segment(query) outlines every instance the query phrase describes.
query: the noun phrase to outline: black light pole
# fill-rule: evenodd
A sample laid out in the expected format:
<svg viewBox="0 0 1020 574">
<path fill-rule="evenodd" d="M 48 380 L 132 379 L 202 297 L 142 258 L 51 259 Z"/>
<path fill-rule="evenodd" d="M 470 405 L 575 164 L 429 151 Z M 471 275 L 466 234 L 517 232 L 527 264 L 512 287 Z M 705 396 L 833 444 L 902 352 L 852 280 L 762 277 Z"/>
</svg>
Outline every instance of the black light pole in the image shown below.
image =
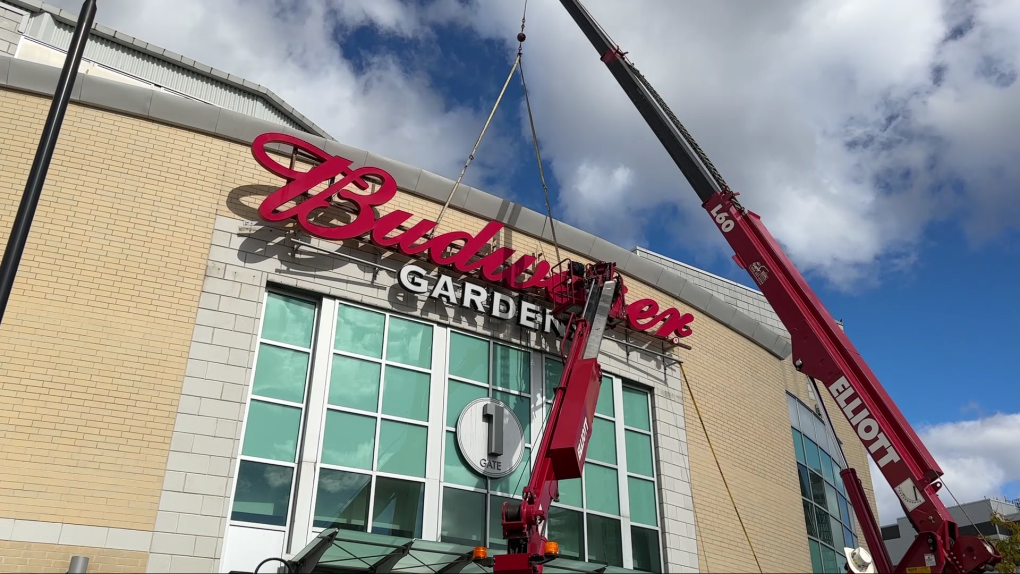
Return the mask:
<svg viewBox="0 0 1020 574">
<path fill-rule="evenodd" d="M 89 33 L 92 27 L 96 10 L 96 0 L 85 0 L 70 44 L 24 191 L 0 265 L 0 324 L 2 321 L 34 216 L 52 157 Z"/>
</svg>

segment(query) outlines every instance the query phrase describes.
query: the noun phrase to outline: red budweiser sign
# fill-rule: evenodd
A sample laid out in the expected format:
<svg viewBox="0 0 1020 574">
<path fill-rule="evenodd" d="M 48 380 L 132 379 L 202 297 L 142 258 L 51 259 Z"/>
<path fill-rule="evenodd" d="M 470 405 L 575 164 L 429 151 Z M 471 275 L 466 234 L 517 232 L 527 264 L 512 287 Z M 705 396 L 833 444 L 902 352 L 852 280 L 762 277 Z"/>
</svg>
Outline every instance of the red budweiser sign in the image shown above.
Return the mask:
<svg viewBox="0 0 1020 574">
<path fill-rule="evenodd" d="M 518 291 L 534 287 L 545 288 L 551 299 L 555 299 L 554 287 L 559 284 L 559 273 L 552 273 L 552 264 L 528 254 L 521 254 L 511 263 L 517 251 L 503 246 L 479 258 L 479 251 L 505 227 L 502 222 L 490 221 L 476 234 L 463 231 L 453 231 L 425 239 L 435 225 L 434 221 L 422 219 L 404 230 L 399 228 L 416 216 L 408 211 L 396 210 L 377 218 L 373 208 L 384 205 L 395 197 L 397 190 L 396 180 L 383 169 L 371 167 L 352 169 L 350 160 L 329 154 L 313 145 L 290 135 L 278 133 L 266 133 L 256 138 L 252 145 L 253 156 L 262 167 L 286 180 L 286 184 L 271 193 L 259 206 L 260 217 L 268 221 L 295 220 L 302 229 L 313 236 L 329 240 L 364 239 L 380 247 L 394 249 L 408 256 L 423 254 L 432 263 L 464 273 L 475 274 Z M 649 333 L 658 338 L 673 339 L 690 336 L 693 316 L 673 308 L 661 310 L 654 300 L 647 298 L 628 303 L 626 313 L 629 326 L 635 330 Z M 273 142 L 292 145 L 320 161 L 319 165 L 306 172 L 293 170 L 272 158 L 265 147 Z M 325 226 L 312 221 L 308 218 L 313 212 L 330 207 L 332 196 L 337 196 L 355 206 L 353 220 L 343 225 Z M 380 183 L 373 193 L 361 193 L 348 188 L 352 186 L 363 192 L 370 188 L 366 176 Z M 331 179 L 334 183 L 313 194 L 311 190 Z M 281 207 L 299 198 L 304 200 L 286 209 Z M 449 253 L 449 247 L 463 241 L 463 246 Z M 533 274 L 525 277 L 525 272 L 533 267 Z"/>
</svg>

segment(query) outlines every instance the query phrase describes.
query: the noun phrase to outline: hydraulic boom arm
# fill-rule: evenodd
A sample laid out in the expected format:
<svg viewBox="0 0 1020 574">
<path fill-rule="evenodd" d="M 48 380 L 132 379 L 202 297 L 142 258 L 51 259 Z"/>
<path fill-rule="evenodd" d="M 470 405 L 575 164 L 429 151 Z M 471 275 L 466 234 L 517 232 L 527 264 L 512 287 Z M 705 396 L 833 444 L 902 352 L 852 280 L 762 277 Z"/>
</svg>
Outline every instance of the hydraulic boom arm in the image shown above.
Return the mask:
<svg viewBox="0 0 1020 574">
<path fill-rule="evenodd" d="M 896 492 L 907 515 L 920 534 L 897 566 L 891 564 L 873 515 L 855 471 L 849 468 L 841 473 L 878 572 L 978 572 L 993 566 L 1002 559 L 990 545 L 976 537 L 959 535 L 956 524 L 937 495 L 942 471 L 872 372 L 757 215 L 742 207 L 721 176 L 655 91 L 577 0 L 560 0 L 700 198 L 703 205 L 735 253 L 734 261 L 750 274 L 791 335 L 793 364 L 808 376 L 824 385 Z"/>
</svg>

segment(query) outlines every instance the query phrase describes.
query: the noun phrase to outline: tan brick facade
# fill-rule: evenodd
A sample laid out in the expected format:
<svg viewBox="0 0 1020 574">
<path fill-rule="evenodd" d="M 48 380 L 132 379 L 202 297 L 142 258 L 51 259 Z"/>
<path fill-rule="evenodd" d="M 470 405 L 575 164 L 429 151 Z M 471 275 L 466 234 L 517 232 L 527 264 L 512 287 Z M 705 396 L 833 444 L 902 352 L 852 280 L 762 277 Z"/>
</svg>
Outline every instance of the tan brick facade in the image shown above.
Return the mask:
<svg viewBox="0 0 1020 574">
<path fill-rule="evenodd" d="M 148 558 L 147 553 L 49 544 L 0 541 L 0 573 L 30 572 L 35 573 L 66 573 L 72 556 L 83 556 L 89 558 L 88 573 L 131 573 L 144 571 Z"/>
<path fill-rule="evenodd" d="M 256 205 L 280 180 L 259 167 L 247 146 L 115 113 L 73 105 L 69 109 L 0 336 L 0 517 L 153 531 L 216 215 L 257 220 Z M 791 366 L 708 316 L 696 312 L 690 351 L 680 351 L 695 400 L 764 572 L 811 571 L 784 391 L 790 390 L 807 401 L 806 381 Z M 677 389 L 683 395 L 701 571 L 757 571 L 687 389 Z M 0 90 L 0 245 L 5 244 L 50 100 Z M 27 560 L 51 560 L 38 568 L 56 567 L 72 553 L 98 552 L 89 571 L 138 570 L 146 561 L 143 553 L 0 542 L 0 571 L 15 571 Z M 508 228 L 499 235 L 499 245 L 554 261 L 553 246 Z M 866 454 L 844 419 L 836 415 L 836 428 L 873 501 Z M 402 209 L 433 220 L 442 206 L 403 191 L 380 212 Z M 452 208 L 445 213 L 440 230 L 478 231 L 485 221 Z M 664 307 L 690 308 L 645 284 L 631 280 L 629 298 L 653 297 Z"/>
</svg>

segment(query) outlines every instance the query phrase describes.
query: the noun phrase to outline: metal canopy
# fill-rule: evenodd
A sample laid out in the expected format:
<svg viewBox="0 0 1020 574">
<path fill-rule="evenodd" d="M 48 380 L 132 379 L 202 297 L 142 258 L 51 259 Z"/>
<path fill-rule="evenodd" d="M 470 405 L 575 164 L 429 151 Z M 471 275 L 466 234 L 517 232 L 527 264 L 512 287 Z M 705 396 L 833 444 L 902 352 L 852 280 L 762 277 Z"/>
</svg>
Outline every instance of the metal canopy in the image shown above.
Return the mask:
<svg viewBox="0 0 1020 574">
<path fill-rule="evenodd" d="M 292 572 L 350 573 L 368 573 L 379 574 L 409 572 L 417 573 L 430 572 L 436 574 L 490 574 L 492 569 L 473 560 L 472 553 L 473 547 L 465 545 L 388 536 L 332 528 L 323 531 L 289 561 Z M 559 558 L 546 564 L 543 571 L 551 573 L 628 573 L 637 571 L 585 562 L 566 558 Z"/>
</svg>

